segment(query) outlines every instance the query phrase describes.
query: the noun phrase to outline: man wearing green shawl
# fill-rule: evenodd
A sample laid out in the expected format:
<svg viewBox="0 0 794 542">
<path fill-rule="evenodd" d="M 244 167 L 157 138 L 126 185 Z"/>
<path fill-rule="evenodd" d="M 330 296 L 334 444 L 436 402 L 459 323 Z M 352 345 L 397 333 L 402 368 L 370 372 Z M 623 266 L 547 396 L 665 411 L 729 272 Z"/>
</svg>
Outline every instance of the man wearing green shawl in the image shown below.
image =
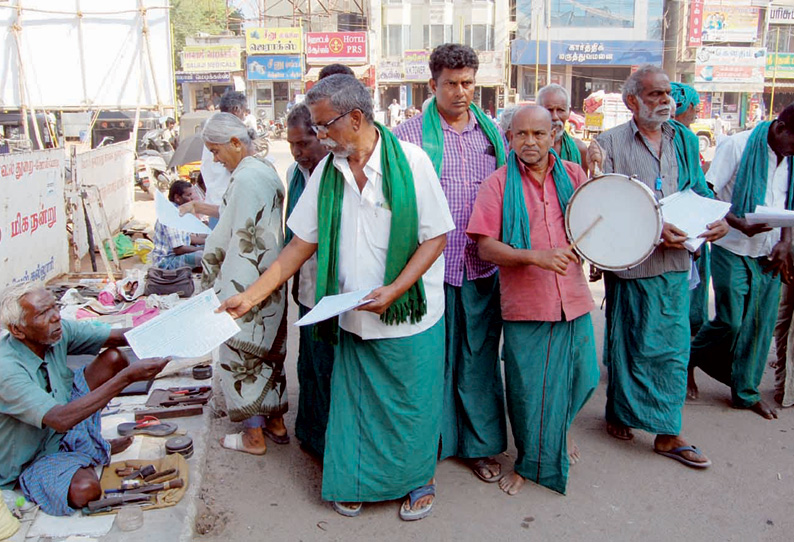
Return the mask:
<svg viewBox="0 0 794 542">
<path fill-rule="evenodd" d="M 299 386 L 298 411 L 295 424 L 295 435 L 300 440 L 302 448 L 317 456 L 322 456 L 330 402 L 330 383 L 333 364 L 333 346 L 314 337 L 314 326 L 301 326 L 297 367 Z M 311 112 L 302 102 L 291 109 L 287 119 L 287 140 L 295 162 L 287 169 L 288 190 L 286 210 L 287 220 L 294 209 L 312 173 L 328 151 L 321 143 L 312 129 Z M 312 256 L 293 279 L 292 293 L 301 318 L 315 306 L 315 282 L 317 266 L 316 256 Z M 285 246 L 293 238 L 292 232 L 288 227 L 285 234 Z"/>
<path fill-rule="evenodd" d="M 538 105 L 548 110 L 552 118 L 552 123 L 555 130 L 553 149 L 561 159 L 579 164 L 587 174 L 589 170 L 586 158 L 587 152 L 587 147 L 584 142 L 577 138 L 572 137 L 565 129 L 565 125 L 569 118 L 571 105 L 569 92 L 563 86 L 553 83 L 543 87 L 537 92 L 536 101 Z"/>
<path fill-rule="evenodd" d="M 316 251 L 317 257 L 316 301 L 331 294 L 356 293 L 370 303 L 317 325 L 317 334 L 335 345 L 329 418 L 325 438 L 322 496 L 342 515 L 357 516 L 363 503 L 408 497 L 400 508 L 400 517 L 408 521 L 428 516 L 435 497 L 434 479 L 442 410 L 444 338 L 443 253 L 447 233 L 455 227 L 431 161 L 421 149 L 412 144 L 399 142 L 388 129 L 374 122 L 372 102 L 368 90 L 351 75 L 333 75 L 318 82 L 306 96 L 316 134 L 331 153 L 318 164 L 287 223 L 295 236 L 265 273 L 244 292 L 225 301 L 220 308 L 238 317 L 292 276 Z"/>
<path fill-rule="evenodd" d="M 791 228 L 773 229 L 764 224 L 749 225 L 745 217 L 746 213 L 755 212 L 758 205 L 791 210 L 794 193 L 792 163 L 791 157 L 794 153 L 794 106 L 788 106 L 775 121 L 760 122 L 752 131 L 742 132 L 723 140 L 718 147 L 706 178 L 714 185 L 718 199 L 733 203 L 727 219 L 730 226 L 730 232 L 712 248 L 712 267 L 717 317 L 702 327 L 692 343 L 690 366 L 699 368 L 714 378 L 731 387 L 733 407 L 750 409 L 767 419 L 777 418 L 776 411 L 762 400 L 758 389 L 762 378 L 775 324 L 780 294 L 780 274 L 787 282 L 792 277 Z M 693 375 L 690 384 L 690 395 L 698 395 Z"/>
<path fill-rule="evenodd" d="M 683 244 L 687 236 L 672 224 L 665 223 L 660 244 L 646 260 L 630 270 L 606 273 L 606 323 L 604 360 L 608 373 L 606 416 L 608 433 L 617 439 L 628 440 L 633 438 L 632 427 L 655 434 L 654 451 L 698 469 L 711 464 L 704 454 L 680 436 L 683 406 L 685 401 L 690 338 L 688 278 L 691 265 L 690 256 Z M 629 76 L 623 87 L 623 101 L 633 114 L 631 121 L 606 131 L 597 140 L 604 152 L 603 167 L 604 172 L 633 175 L 651 189 L 658 200 L 689 187 L 706 197 L 709 192 L 698 173 L 696 137 L 680 125 L 668 122 L 674 107 L 669 80 L 660 67 L 645 65 Z M 709 242 L 724 236 L 728 228 L 723 220 L 711 224 L 703 237 Z"/>
<path fill-rule="evenodd" d="M 592 394 L 598 383 L 597 357 L 590 313 L 594 305 L 581 265 L 566 236 L 564 221 L 565 208 L 574 190 L 588 179 L 579 165 L 561 160 L 551 148 L 554 133 L 550 114 L 540 106 L 526 106 L 516 113 L 512 122 L 511 152 L 506 165 L 487 179 L 479 193 L 467 231 L 468 235 L 477 240 L 481 257 L 500 266 L 501 308 L 504 321 L 504 356 L 508 411 L 518 452 L 513 472 L 503 477 L 498 484 L 509 496 L 518 493 L 527 479 L 564 494 L 566 489 L 569 463 L 579 459 L 578 449 L 567 438 L 573 419 Z"/>
<path fill-rule="evenodd" d="M 434 50 L 430 58 L 431 79 L 428 84 L 435 95 L 425 111 L 401 124 L 395 131 L 397 138 L 421 146 L 431 158 L 448 202 L 457 229 L 448 235 L 445 251 L 445 278 L 446 362 L 444 376 L 444 406 L 439 459 L 455 456 L 464 459 L 477 477 L 487 482 L 497 482 L 501 474 L 501 466 L 493 457 L 507 448 L 504 396 L 499 359 L 501 321 L 497 267 L 479 258 L 476 244 L 464 234 L 482 181 L 505 163 L 504 139 L 498 128 L 479 107 L 472 103 L 479 63 L 477 55 L 469 46 L 445 43 Z"/>
</svg>

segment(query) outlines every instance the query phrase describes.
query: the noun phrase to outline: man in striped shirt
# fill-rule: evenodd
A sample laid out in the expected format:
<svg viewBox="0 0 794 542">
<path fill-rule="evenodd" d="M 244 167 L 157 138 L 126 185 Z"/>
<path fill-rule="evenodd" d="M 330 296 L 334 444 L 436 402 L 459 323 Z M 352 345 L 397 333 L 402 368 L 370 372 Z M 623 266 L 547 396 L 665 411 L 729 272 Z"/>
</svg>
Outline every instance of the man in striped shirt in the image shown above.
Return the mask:
<svg viewBox="0 0 794 542">
<path fill-rule="evenodd" d="M 424 112 L 405 121 L 393 131 L 398 138 L 422 146 L 434 162 L 457 229 L 448 233 L 445 251 L 446 349 L 444 410 L 442 422 L 440 459 L 455 456 L 465 459 L 476 475 L 486 482 L 497 482 L 501 476 L 501 465 L 491 457 L 506 450 L 506 428 L 502 380 L 499 362 L 499 342 L 501 331 L 501 314 L 497 267 L 478 258 L 477 244 L 465 234 L 480 185 L 505 161 L 503 141 L 490 140 L 487 129 L 499 130 L 472 104 L 479 58 L 469 46 L 446 44 L 435 48 L 430 59 L 430 87 L 435 96 Z M 436 133 L 428 131 L 434 122 Z M 434 145 L 440 137 L 444 143 Z M 484 127 L 483 121 L 492 124 Z"/>
<path fill-rule="evenodd" d="M 608 433 L 619 440 L 633 439 L 632 427 L 656 434 L 654 451 L 692 467 L 705 468 L 711 464 L 704 454 L 680 436 L 682 409 L 685 401 L 690 342 L 688 277 L 691 263 L 689 253 L 685 248 L 686 234 L 671 224 L 665 222 L 660 245 L 644 262 L 629 270 L 605 273 L 607 305 L 604 360 L 609 376 L 606 411 Z M 680 190 L 681 175 L 674 141 L 676 128 L 668 122 L 676 104 L 670 99 L 671 87 L 668 77 L 659 67 L 644 65 L 629 77 L 623 88 L 623 101 L 634 114 L 630 121 L 607 131 L 597 139 L 603 150 L 603 159 L 594 147 L 590 162 L 601 162 L 604 172 L 634 176 L 649 187 L 659 200 Z M 723 220 L 709 225 L 706 241 L 713 241 L 727 234 L 727 224 Z"/>
</svg>

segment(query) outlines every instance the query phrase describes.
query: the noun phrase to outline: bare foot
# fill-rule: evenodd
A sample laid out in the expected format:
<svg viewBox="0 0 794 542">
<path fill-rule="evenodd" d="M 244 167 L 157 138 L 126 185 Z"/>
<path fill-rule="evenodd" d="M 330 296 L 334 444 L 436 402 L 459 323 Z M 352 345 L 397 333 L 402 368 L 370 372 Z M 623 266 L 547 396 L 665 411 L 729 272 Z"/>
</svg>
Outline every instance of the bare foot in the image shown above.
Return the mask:
<svg viewBox="0 0 794 542">
<path fill-rule="evenodd" d="M 516 495 L 521 490 L 525 483 L 525 479 L 515 471 L 513 471 L 503 476 L 499 483 L 499 487 L 506 493 L 511 496 Z"/>
<path fill-rule="evenodd" d="M 695 380 L 694 371 L 694 367 L 690 367 L 688 370 L 687 387 L 687 399 L 696 400 L 699 398 L 699 390 Z"/>
<path fill-rule="evenodd" d="M 132 444 L 133 440 L 133 436 L 127 436 L 125 437 L 116 438 L 108 440 L 111 448 L 111 455 L 117 454 L 122 452 L 128 448 Z"/>
<path fill-rule="evenodd" d="M 264 435 L 260 426 L 255 428 L 246 428 L 240 433 L 228 435 L 220 440 L 221 446 L 228 449 L 245 452 L 254 455 L 265 455 L 267 448 Z M 239 441 L 236 439 L 240 437 Z"/>
<path fill-rule="evenodd" d="M 764 418 L 769 420 L 778 418 L 776 409 L 770 406 L 763 401 L 759 401 L 753 405 L 749 409 L 754 412 L 755 412 Z"/>
<path fill-rule="evenodd" d="M 632 440 L 634 437 L 633 433 L 630 428 L 624 425 L 616 423 L 607 422 L 607 431 L 609 435 L 617 439 L 622 440 Z"/>
<path fill-rule="evenodd" d="M 668 452 L 676 448 L 689 446 L 688 442 L 680 436 L 668 435 L 657 435 L 654 444 L 654 449 L 661 452 Z M 709 459 L 703 453 L 699 454 L 688 450 L 686 451 L 681 451 L 678 455 L 694 463 L 710 463 Z"/>
<path fill-rule="evenodd" d="M 567 438 L 567 443 L 569 463 L 571 465 L 578 463 L 581 459 L 580 450 L 578 446 L 575 442 L 569 432 Z"/>
<path fill-rule="evenodd" d="M 482 458 L 475 458 L 465 459 L 464 461 L 480 479 L 486 482 L 495 482 L 501 476 L 501 464 L 491 457 L 486 457 Z"/>
<path fill-rule="evenodd" d="M 785 395 L 783 391 L 776 391 L 775 395 L 774 396 L 774 401 L 781 405 L 782 407 L 783 400 Z"/>
<path fill-rule="evenodd" d="M 274 434 L 278 436 L 283 436 L 287 434 L 287 429 L 284 423 L 283 417 L 279 416 L 280 417 L 267 418 L 265 424 L 268 430 Z"/>
</svg>

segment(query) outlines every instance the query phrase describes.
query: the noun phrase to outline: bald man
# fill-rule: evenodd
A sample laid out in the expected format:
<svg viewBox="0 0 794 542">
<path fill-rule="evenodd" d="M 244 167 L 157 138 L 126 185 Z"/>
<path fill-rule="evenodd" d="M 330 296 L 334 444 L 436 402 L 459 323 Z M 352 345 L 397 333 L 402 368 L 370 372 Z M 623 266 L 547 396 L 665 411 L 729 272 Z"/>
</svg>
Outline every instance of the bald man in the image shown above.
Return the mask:
<svg viewBox="0 0 794 542">
<path fill-rule="evenodd" d="M 567 239 L 564 224 L 565 209 L 574 190 L 586 181 L 586 174 L 579 165 L 560 159 L 552 147 L 555 133 L 550 113 L 540 106 L 524 106 L 512 119 L 511 151 L 506 164 L 482 183 L 466 233 L 477 242 L 480 258 L 499 266 L 504 339 L 504 362 L 508 411 L 518 452 L 514 470 L 498 482 L 503 491 L 514 496 L 528 479 L 560 493 L 565 494 L 569 462 L 578 460 L 578 449 L 567 437 L 573 419 L 592 394 L 597 384 L 599 374 L 590 312 L 594 305 L 582 268 Z"/>
</svg>

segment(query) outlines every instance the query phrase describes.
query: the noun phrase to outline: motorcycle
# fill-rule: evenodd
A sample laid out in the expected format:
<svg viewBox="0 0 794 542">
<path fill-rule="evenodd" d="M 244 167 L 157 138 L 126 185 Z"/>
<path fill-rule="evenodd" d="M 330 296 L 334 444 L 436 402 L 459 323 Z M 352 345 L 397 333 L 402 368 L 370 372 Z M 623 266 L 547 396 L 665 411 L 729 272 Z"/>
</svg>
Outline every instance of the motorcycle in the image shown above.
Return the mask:
<svg viewBox="0 0 794 542">
<path fill-rule="evenodd" d="M 163 131 L 159 129 L 146 132 L 139 142 L 137 156 L 135 163 L 135 185 L 148 194 L 152 186 L 158 190 L 167 193 L 172 183 L 180 177 L 173 171 L 169 170 L 168 165 L 174 152 L 173 146 L 161 136 Z"/>
<path fill-rule="evenodd" d="M 272 136 L 279 139 L 286 138 L 286 116 L 283 116 L 275 120 L 270 120 L 270 129 Z"/>
</svg>

